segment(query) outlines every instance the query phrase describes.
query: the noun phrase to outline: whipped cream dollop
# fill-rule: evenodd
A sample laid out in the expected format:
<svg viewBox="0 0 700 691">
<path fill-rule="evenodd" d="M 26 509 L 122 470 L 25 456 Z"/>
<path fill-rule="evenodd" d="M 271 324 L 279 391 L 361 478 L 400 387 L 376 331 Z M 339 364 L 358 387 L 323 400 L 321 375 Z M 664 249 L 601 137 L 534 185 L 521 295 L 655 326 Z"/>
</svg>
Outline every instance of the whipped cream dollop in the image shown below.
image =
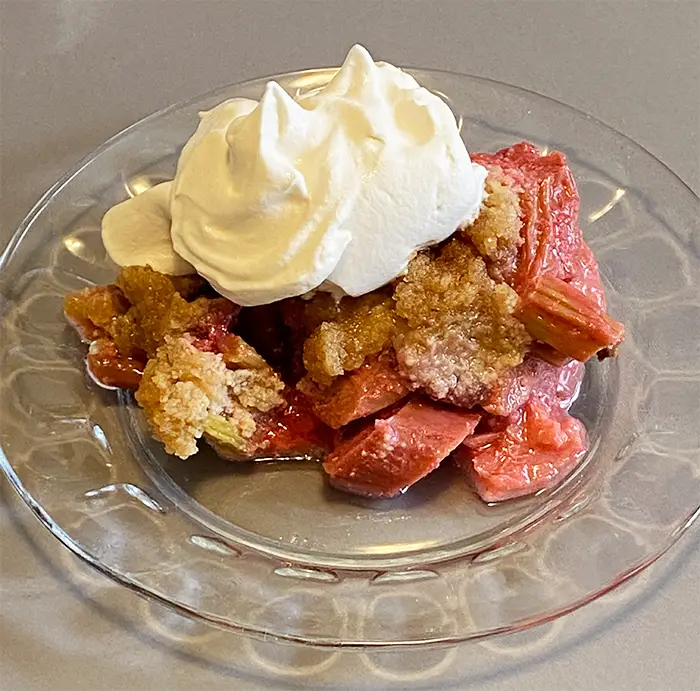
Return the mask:
<svg viewBox="0 0 700 691">
<path fill-rule="evenodd" d="M 172 190 L 172 180 L 149 188 L 136 196 L 118 204 L 107 211 L 102 220 L 102 235 L 103 243 L 108 254 L 120 266 L 149 264 L 154 270 L 171 275 L 183 275 L 196 273 L 195 268 L 174 251 L 171 238 L 171 225 L 170 202 Z"/>
<path fill-rule="evenodd" d="M 180 274 L 190 265 L 223 295 L 243 306 L 265 304 L 318 289 L 355 296 L 370 292 L 400 275 L 418 250 L 443 240 L 477 216 L 484 197 L 485 168 L 472 164 L 451 111 L 443 100 L 418 84 L 413 77 L 388 63 L 375 63 L 364 47 L 354 46 L 334 78 L 321 90 L 294 98 L 270 81 L 260 102 L 234 98 L 203 114 L 196 132 L 183 148 L 169 194 L 169 206 L 163 202 L 166 189 L 137 205 L 143 194 L 116 207 L 106 214 L 102 229 L 107 251 L 118 264 L 150 263 L 154 268 L 167 267 Z M 159 217 L 150 240 L 146 238 L 146 216 Z M 166 242 L 164 219 L 169 218 L 171 243 Z M 159 203 L 158 212 L 145 208 Z M 138 249 L 137 229 L 143 245 Z"/>
</svg>

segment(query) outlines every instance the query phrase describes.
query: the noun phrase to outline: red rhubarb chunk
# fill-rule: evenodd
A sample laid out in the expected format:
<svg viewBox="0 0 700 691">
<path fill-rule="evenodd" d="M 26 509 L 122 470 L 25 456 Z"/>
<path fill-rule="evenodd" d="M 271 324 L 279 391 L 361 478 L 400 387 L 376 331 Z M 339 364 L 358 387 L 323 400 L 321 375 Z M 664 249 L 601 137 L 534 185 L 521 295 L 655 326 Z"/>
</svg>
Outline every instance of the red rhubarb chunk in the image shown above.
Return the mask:
<svg viewBox="0 0 700 691">
<path fill-rule="evenodd" d="M 606 310 L 606 298 L 596 259 L 590 247 L 586 243 L 582 243 L 572 254 L 570 260 L 570 279 L 569 283 L 597 305 L 602 312 Z"/>
<path fill-rule="evenodd" d="M 559 367 L 535 357 L 527 356 L 522 364 L 514 368 L 501 377 L 490 393 L 489 397 L 481 406 L 491 414 L 504 417 L 515 413 L 534 395 L 549 405 L 567 410 L 577 396 L 584 373 L 584 364 L 573 359 Z"/>
<path fill-rule="evenodd" d="M 139 386 L 145 365 L 145 358 L 127 356 L 120 353 L 113 342 L 107 339 L 101 338 L 92 342 L 87 357 L 87 370 L 90 376 L 100 385 L 109 388 L 118 388 L 132 390 L 136 390 Z"/>
<path fill-rule="evenodd" d="M 237 316 L 241 308 L 237 305 L 224 298 L 207 299 L 206 307 L 199 321 L 191 325 L 188 330 L 194 337 L 193 345 L 200 350 L 207 352 L 220 352 L 222 339 L 226 337 L 229 328 Z"/>
<path fill-rule="evenodd" d="M 394 404 L 406 396 L 408 392 L 403 379 L 391 363 L 384 358 L 370 360 L 358 369 L 337 379 L 328 389 L 322 390 L 312 384 L 307 384 L 304 390 L 311 398 L 315 414 L 329 426 L 337 429 L 353 421 L 370 415 Z"/>
<path fill-rule="evenodd" d="M 256 417 L 257 429 L 254 440 L 259 446 L 256 455 L 271 456 L 271 457 L 297 455 L 322 456 L 330 449 L 335 433 L 315 416 L 307 399 L 300 392 L 292 391 L 287 395 L 287 405 Z"/>
<path fill-rule="evenodd" d="M 559 407 L 551 407 L 534 397 L 498 431 L 472 436 L 457 454 L 457 464 L 469 476 L 481 498 L 488 502 L 497 502 L 533 493 L 558 483 L 575 467 L 588 447 L 584 425 Z"/>
<path fill-rule="evenodd" d="M 480 415 L 445 407 L 424 400 L 412 400 L 387 419 L 376 419 L 357 434 L 341 442 L 326 460 L 324 468 L 331 478 L 331 484 L 345 491 L 369 497 L 386 498 L 397 496 L 437 467 L 443 459 L 447 456 L 473 432 L 480 419 Z"/>
<path fill-rule="evenodd" d="M 565 154 L 555 151 L 545 153 L 529 143 L 524 142 L 492 154 L 474 154 L 471 159 L 491 169 L 499 169 L 519 191 L 523 225 L 522 234 L 523 242 L 513 283 L 518 293 L 523 294 L 544 273 L 549 273 L 573 285 L 595 301 L 601 309 L 605 307 L 605 300 L 596 261 L 584 240 L 578 223 L 579 197 Z"/>
<path fill-rule="evenodd" d="M 545 274 L 539 278 L 521 298 L 516 311 L 516 315 L 534 338 L 551 346 L 562 354 L 583 362 L 600 351 L 614 351 L 624 338 L 624 327 L 606 314 L 600 307 L 596 299 L 586 295 L 577 288 L 553 275 Z"/>
</svg>

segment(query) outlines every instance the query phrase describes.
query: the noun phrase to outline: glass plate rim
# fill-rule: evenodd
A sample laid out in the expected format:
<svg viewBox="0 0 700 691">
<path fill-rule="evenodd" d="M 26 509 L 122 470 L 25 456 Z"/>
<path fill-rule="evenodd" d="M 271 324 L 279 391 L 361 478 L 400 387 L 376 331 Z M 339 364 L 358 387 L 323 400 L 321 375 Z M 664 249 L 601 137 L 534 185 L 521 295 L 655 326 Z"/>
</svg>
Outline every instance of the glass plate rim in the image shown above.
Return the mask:
<svg viewBox="0 0 700 691">
<path fill-rule="evenodd" d="M 537 615 L 520 620 L 514 625 L 504 625 L 465 635 L 441 636 L 428 639 L 387 642 L 379 640 L 351 641 L 321 638 L 310 640 L 303 635 L 273 633 L 260 628 L 230 622 L 223 617 L 199 611 L 181 603 L 174 602 L 96 559 L 86 551 L 64 531 L 26 490 L 0 447 L 0 465 L 11 485 L 43 526 L 65 547 L 84 562 L 114 582 L 125 587 L 143 599 L 156 602 L 179 614 L 202 621 L 219 629 L 245 635 L 261 641 L 275 641 L 309 646 L 314 648 L 351 649 L 359 650 L 366 649 L 384 650 L 400 648 L 425 648 L 450 646 L 468 642 L 474 642 L 496 636 L 521 632 L 553 621 L 575 611 L 615 590 L 650 567 L 672 548 L 700 517 L 700 505 L 686 517 L 685 521 L 672 532 L 670 540 L 660 549 L 628 568 L 611 583 L 563 607 L 549 612 L 544 616 Z"/>
</svg>

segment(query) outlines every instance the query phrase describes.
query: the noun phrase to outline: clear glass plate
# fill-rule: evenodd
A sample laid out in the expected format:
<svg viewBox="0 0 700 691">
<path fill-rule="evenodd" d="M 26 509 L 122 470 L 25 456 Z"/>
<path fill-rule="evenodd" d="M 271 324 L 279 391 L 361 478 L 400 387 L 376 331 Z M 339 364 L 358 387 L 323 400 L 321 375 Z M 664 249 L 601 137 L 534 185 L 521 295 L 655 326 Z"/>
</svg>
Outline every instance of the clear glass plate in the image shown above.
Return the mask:
<svg viewBox="0 0 700 691">
<path fill-rule="evenodd" d="M 137 592 L 211 624 L 251 634 L 327 646 L 421 645 L 456 642 L 522 629 L 569 612 L 624 582 L 663 554 L 692 523 L 700 507 L 700 201 L 669 169 L 632 141 L 585 114 L 531 92 L 479 78 L 428 70 L 412 70 L 418 80 L 451 103 L 470 149 L 491 151 L 523 139 L 567 153 L 581 190 L 581 227 L 599 259 L 613 315 L 626 323 L 629 335 L 617 360 L 591 364 L 575 413 L 586 422 L 593 443 L 586 459 L 560 487 L 526 499 L 487 507 L 445 466 L 396 501 L 368 501 L 329 490 L 319 466 L 309 463 L 230 465 L 206 451 L 185 463 L 167 456 L 150 439 L 131 397 L 97 388 L 84 374 L 84 348 L 62 318 L 62 296 L 68 291 L 113 280 L 116 271 L 100 244 L 100 218 L 111 205 L 173 175 L 178 151 L 197 125 L 197 113 L 231 96 L 260 97 L 266 79 L 221 89 L 151 116 L 111 139 L 50 190 L 27 217 L 1 258 L 0 462 L 8 478 L 38 517 L 67 547 L 108 576 Z M 314 90 L 326 83 L 335 70 L 314 70 L 277 77 L 289 92 Z"/>
</svg>

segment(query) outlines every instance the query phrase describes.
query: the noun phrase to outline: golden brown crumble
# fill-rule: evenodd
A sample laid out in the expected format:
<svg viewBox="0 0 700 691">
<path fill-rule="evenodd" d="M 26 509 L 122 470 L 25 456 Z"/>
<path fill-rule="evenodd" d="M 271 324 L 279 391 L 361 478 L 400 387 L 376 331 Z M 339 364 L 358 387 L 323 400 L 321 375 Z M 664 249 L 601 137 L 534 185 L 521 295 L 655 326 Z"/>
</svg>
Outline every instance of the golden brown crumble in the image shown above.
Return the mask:
<svg viewBox="0 0 700 691">
<path fill-rule="evenodd" d="M 64 301 L 64 309 L 66 316 L 79 332 L 82 339 L 90 341 L 104 337 L 110 333 L 114 320 L 128 311 L 129 303 L 120 289 L 114 285 L 108 285 L 88 288 L 76 293 L 69 294 Z"/>
<path fill-rule="evenodd" d="M 235 401 L 245 408 L 253 408 L 262 412 L 266 412 L 284 403 L 284 399 L 282 395 L 284 384 L 280 378 L 255 350 L 237 335 L 228 334 L 221 344 L 223 359 L 229 370 L 228 377 L 230 392 Z"/>
<path fill-rule="evenodd" d="M 229 385 L 231 389 L 231 393 L 240 403 L 244 408 L 254 408 L 261 411 L 266 412 L 284 403 L 281 393 L 284 389 L 284 385 L 271 369 L 259 370 L 238 369 L 233 371 L 229 371 Z"/>
<path fill-rule="evenodd" d="M 393 302 L 390 296 L 382 290 L 356 298 L 346 297 L 336 304 L 330 296 L 318 294 L 309 303 L 306 309 L 306 318 L 313 331 L 304 344 L 304 364 L 310 377 L 319 384 L 328 385 L 336 377 L 361 366 L 367 357 L 380 353 L 390 345 L 395 317 Z"/>
<path fill-rule="evenodd" d="M 326 293 L 318 293 L 301 308 L 297 308 L 294 319 L 301 319 L 305 329 L 304 363 L 308 376 L 317 384 L 328 386 L 338 377 L 361 366 L 367 358 L 395 347 L 401 351 L 402 369 L 413 377 L 415 386 L 438 398 L 470 399 L 497 377 L 502 370 L 521 360 L 527 338 L 523 329 L 511 315 L 516 294 L 501 282 L 512 273 L 521 243 L 521 223 L 517 186 L 508 182 L 499 168 L 492 168 L 486 182 L 487 197 L 476 222 L 460 232 L 466 243 L 453 239 L 444 248 L 421 252 L 412 262 L 406 276 L 385 289 L 357 298 L 343 298 L 339 303 Z M 428 372 L 427 359 L 435 357 L 436 367 Z M 411 336 L 413 328 L 420 332 Z M 444 373 L 437 377 L 437 368 Z"/>
<path fill-rule="evenodd" d="M 136 397 L 144 412 L 155 437 L 164 443 L 166 452 L 184 459 L 197 452 L 197 439 L 202 435 L 207 418 L 211 415 L 218 415 L 232 404 L 228 389 L 230 374 L 220 354 L 202 352 L 192 345 L 191 339 L 185 336 L 165 336 L 164 343 L 147 363 Z"/>
<path fill-rule="evenodd" d="M 166 335 L 181 335 L 206 321 L 213 309 L 226 308 L 232 304 L 222 298 L 212 299 L 201 297 L 189 303 L 177 288 L 189 295 L 196 282 L 178 279 L 157 272 L 146 266 L 132 266 L 123 268 L 117 280 L 117 284 L 132 305 L 128 312 L 115 319 L 110 330 L 110 335 L 121 352 L 128 352 L 135 349 L 145 351 L 149 357 L 153 356 L 158 348 L 164 341 Z"/>
<path fill-rule="evenodd" d="M 156 437 L 164 443 L 167 452 L 185 459 L 197 451 L 197 439 L 206 431 L 213 437 L 224 423 L 229 427 L 228 433 L 248 439 L 254 434 L 256 427 L 251 409 L 266 412 L 284 403 L 282 395 L 284 385 L 271 368 L 239 337 L 231 334 L 226 338 L 230 345 L 225 354 L 204 352 L 194 346 L 190 336 L 165 336 L 165 342 L 147 364 L 136 396 Z M 215 421 L 220 418 L 218 427 Z"/>
<path fill-rule="evenodd" d="M 415 389 L 421 389 L 434 398 L 465 406 L 474 405 L 503 371 L 520 363 L 530 340 L 523 326 L 513 315 L 517 300 L 516 294 L 508 285 L 496 283 L 488 274 L 484 261 L 467 242 L 453 238 L 440 249 L 419 254 L 411 263 L 407 274 L 396 287 L 394 296 L 398 315 L 405 320 L 405 327 L 395 330 L 394 344 L 400 369 Z"/>
<path fill-rule="evenodd" d="M 272 370 L 269 366 L 256 350 L 243 340 L 240 336 L 233 334 L 227 334 L 220 344 L 222 354 L 227 367 L 234 370 L 239 369 L 265 369 Z"/>
<path fill-rule="evenodd" d="M 470 240 L 481 256 L 485 258 L 493 276 L 501 280 L 507 279 L 514 271 L 518 250 L 522 244 L 521 231 L 522 224 L 518 191 L 514 185 L 504 180 L 499 169 L 493 169 L 487 177 L 485 187 L 487 195 L 478 217 L 472 224 L 462 229 L 462 233 Z"/>
<path fill-rule="evenodd" d="M 211 291 L 209 285 L 205 279 L 196 274 L 188 274 L 190 275 L 173 276 L 169 276 L 176 291 L 185 299 L 189 301 L 195 298 L 206 291 Z"/>
</svg>

